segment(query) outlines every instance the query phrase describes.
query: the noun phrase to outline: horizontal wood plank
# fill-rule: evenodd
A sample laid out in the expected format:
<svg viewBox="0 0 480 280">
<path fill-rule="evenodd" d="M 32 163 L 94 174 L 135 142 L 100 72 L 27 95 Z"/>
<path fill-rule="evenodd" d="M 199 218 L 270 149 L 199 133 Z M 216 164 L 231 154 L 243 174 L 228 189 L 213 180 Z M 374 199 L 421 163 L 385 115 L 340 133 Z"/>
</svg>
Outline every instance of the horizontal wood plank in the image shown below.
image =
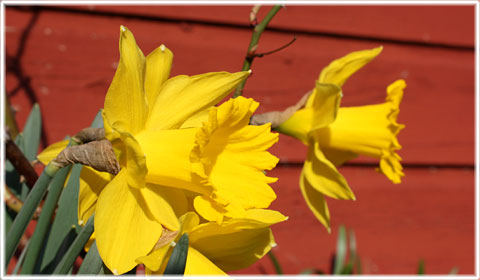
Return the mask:
<svg viewBox="0 0 480 280">
<path fill-rule="evenodd" d="M 138 43 L 146 54 L 164 42 L 175 54 L 172 75 L 185 74 L 190 75 L 213 71 L 239 71 L 251 33 L 247 30 L 216 27 L 192 24 L 182 24 L 159 22 L 150 22 L 133 19 L 42 11 L 27 40 L 25 52 L 22 58 L 22 71 L 31 78 L 31 83 L 42 108 L 49 142 L 61 140 L 67 134 L 73 134 L 88 125 L 102 104 L 118 61 L 118 37 L 120 24 L 126 25 L 134 32 Z M 461 164 L 472 165 L 474 161 L 474 55 L 473 51 L 400 45 L 388 43 L 380 56 L 352 77 L 344 86 L 343 106 L 355 106 L 382 102 L 385 97 L 385 88 L 396 79 L 404 78 L 408 84 L 398 122 L 406 124 L 406 129 L 400 133 L 399 138 L 403 148 L 400 153 L 406 164 Z M 257 112 L 282 109 L 292 104 L 314 85 L 315 80 L 322 68 L 332 60 L 352 51 L 376 47 L 377 43 L 360 40 L 340 39 L 299 35 L 296 43 L 281 52 L 255 60 L 252 73 L 245 90 L 245 96 L 254 98 L 262 104 Z M 6 18 L 6 52 L 12 56 L 18 47 L 19 39 L 31 16 L 30 12 L 20 12 L 7 7 Z M 281 136 L 281 141 L 271 150 L 285 162 L 301 162 L 305 157 L 306 148 L 296 140 Z M 275 49 L 291 39 L 289 35 L 268 32 L 262 37 L 259 52 Z M 12 103 L 19 111 L 17 115 L 19 122 L 22 126 L 31 107 L 25 93 L 21 91 L 11 97 Z M 7 73 L 7 91 L 17 87 L 18 80 L 13 74 Z M 370 162 L 370 159 L 360 158 L 360 162 Z"/>
<path fill-rule="evenodd" d="M 294 168 L 277 168 L 268 175 L 281 178 L 273 185 L 278 197 L 271 207 L 290 217 L 288 220 L 272 227 L 277 246 L 273 250 L 284 270 L 284 274 L 299 274 L 303 269 L 316 268 L 330 274 L 330 258 L 335 252 L 338 228 L 341 224 L 355 232 L 358 253 L 362 261 L 363 274 L 416 274 L 419 261 L 424 260 L 426 274 L 448 274 L 453 267 L 459 268 L 458 274 L 474 274 L 474 269 L 475 227 L 474 212 L 474 170 L 406 170 L 407 177 L 401 185 L 393 185 L 385 180 L 371 168 L 361 168 L 343 167 L 340 171 L 345 176 L 356 196 L 356 201 L 327 199 L 331 215 L 332 231 L 330 235 L 315 218 L 306 205 L 298 187 L 298 180 L 301 170 Z M 239 274 L 252 274 L 275 273 L 269 258 L 267 257 L 247 269 L 235 272 Z"/>
<path fill-rule="evenodd" d="M 276 29 L 318 33 L 329 35 L 355 36 L 388 40 L 413 41 L 417 42 L 474 47 L 474 5 L 330 5 L 308 5 L 288 4 L 274 19 L 269 26 Z M 248 25 L 251 5 L 229 6 L 203 5 L 195 6 L 188 5 L 176 6 L 166 5 L 144 6 L 93 5 L 73 8 L 95 12 L 100 12 L 170 20 L 198 21 L 207 23 L 222 24 Z M 271 7 L 265 6 L 260 11 L 258 19 L 262 19 Z"/>
</svg>

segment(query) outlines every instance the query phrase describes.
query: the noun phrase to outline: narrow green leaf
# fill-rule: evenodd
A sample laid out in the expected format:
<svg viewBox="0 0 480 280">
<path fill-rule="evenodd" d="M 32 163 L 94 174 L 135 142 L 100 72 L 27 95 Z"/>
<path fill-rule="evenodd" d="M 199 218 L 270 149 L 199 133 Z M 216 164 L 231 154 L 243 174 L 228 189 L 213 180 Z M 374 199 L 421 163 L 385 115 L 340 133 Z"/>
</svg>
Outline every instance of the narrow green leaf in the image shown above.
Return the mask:
<svg viewBox="0 0 480 280">
<path fill-rule="evenodd" d="M 420 275 L 424 275 L 425 273 L 425 265 L 423 259 L 420 259 L 418 265 L 417 274 Z"/>
<path fill-rule="evenodd" d="M 39 143 L 40 145 L 42 123 L 40 107 L 36 102 L 33 106 L 28 118 L 25 124 L 23 131 L 23 150 L 25 156 L 28 160 L 33 161 L 36 157 L 38 153 Z"/>
<path fill-rule="evenodd" d="M 8 208 L 6 204 L 4 204 L 5 214 L 5 225 L 4 223 L 5 228 L 5 232 L 8 232 L 11 226 L 16 215 L 16 213 Z"/>
<path fill-rule="evenodd" d="M 345 260 L 346 258 L 347 248 L 347 244 L 346 231 L 344 226 L 340 226 L 338 235 L 337 240 L 337 244 L 335 260 L 334 269 L 333 274 L 340 274 L 344 265 Z"/>
<path fill-rule="evenodd" d="M 103 128 L 103 124 L 102 109 L 100 109 L 98 113 L 96 115 L 94 119 L 91 124 L 91 127 L 94 128 Z"/>
<path fill-rule="evenodd" d="M 454 266 L 456 267 L 454 267 L 450 270 L 449 275 L 454 275 L 458 274 L 459 269 L 457 268 L 459 267 Z"/>
<path fill-rule="evenodd" d="M 12 256 L 13 256 L 21 238 L 25 231 L 35 211 L 43 197 L 53 176 L 57 173 L 58 169 L 56 166 L 49 164 L 42 173 L 29 194 L 21 210 L 18 214 L 13 222 L 9 231 L 6 237 L 5 252 L 5 266 L 7 266 Z"/>
<path fill-rule="evenodd" d="M 82 229 L 78 224 L 77 212 L 79 185 L 79 179 L 82 167 L 80 164 L 75 164 L 71 170 L 70 177 L 68 182 L 62 193 L 58 203 L 58 209 L 47 240 L 43 257 L 41 263 L 40 270 L 45 273 L 52 273 L 48 271 L 47 266 L 54 267 L 57 265 L 60 260 L 57 256 L 59 255 L 63 256 L 67 248 L 61 250 L 62 244 L 67 237 L 71 240 L 71 235 L 75 236 Z"/>
<path fill-rule="evenodd" d="M 40 142 L 42 122 L 40 109 L 39 105 L 35 103 L 32 108 L 26 122 L 24 127 L 22 133 L 23 138 L 19 146 L 22 151 L 27 159 L 31 161 L 35 160 L 37 155 Z M 31 189 L 25 184 L 27 183 L 22 183 L 21 192 L 19 198 L 22 200 L 26 199 L 27 196 Z"/>
<path fill-rule="evenodd" d="M 188 234 L 184 233 L 181 237 L 173 250 L 172 254 L 167 264 L 166 268 L 164 272 L 165 275 L 183 275 L 185 270 L 187 256 L 188 254 L 189 243 L 189 239 Z"/>
<path fill-rule="evenodd" d="M 278 260 L 272 251 L 271 249 L 268 253 L 268 255 L 271 261 L 274 266 L 275 270 L 278 276 L 283 274 L 283 272 L 282 268 Z"/>
<path fill-rule="evenodd" d="M 353 230 L 349 230 L 349 239 L 350 255 L 349 260 L 350 258 L 349 264 L 351 264 L 352 268 L 352 275 L 353 273 L 353 269 L 356 274 L 361 274 L 361 263 L 360 258 L 357 252 L 357 248 L 355 234 Z"/>
<path fill-rule="evenodd" d="M 313 274 L 321 275 L 325 274 L 322 270 L 316 269 L 312 269 L 310 268 L 308 269 L 303 270 L 299 273 L 302 275 L 315 275 Z"/>
<path fill-rule="evenodd" d="M 96 241 L 94 241 L 90 247 L 90 248 L 85 257 L 79 269 L 77 274 L 81 275 L 82 274 L 96 275 L 100 273 L 102 269 L 103 265 L 103 263 L 102 259 L 101 259 L 96 245 Z"/>
<path fill-rule="evenodd" d="M 50 223 L 59 198 L 64 186 L 66 178 L 70 171 L 71 165 L 61 169 L 55 176 L 50 184 L 49 191 L 44 204 L 34 232 L 30 241 L 30 244 L 21 273 L 22 274 L 33 274 L 34 268 L 41 250 L 43 246 L 45 237 L 47 232 L 50 227 Z"/>
<path fill-rule="evenodd" d="M 14 275 L 18 274 L 19 269 L 21 268 L 27 251 L 30 243 L 30 239 L 26 244 L 24 249 L 21 253 L 18 259 L 12 272 L 13 276 Z"/>
<path fill-rule="evenodd" d="M 27 188 L 26 184 L 20 182 L 20 176 L 16 170 L 11 162 L 7 160 L 5 164 L 5 183 L 9 188 L 12 192 L 18 198 L 22 201 L 24 201 L 25 200 L 21 198 L 22 191 L 26 186 Z M 23 152 L 23 136 L 20 132 L 20 134 L 18 134 L 14 142 Z"/>
<path fill-rule="evenodd" d="M 67 274 L 73 265 L 76 259 L 83 249 L 85 245 L 88 241 L 90 237 L 94 230 L 94 216 L 91 216 L 76 238 L 67 251 L 58 265 L 55 269 L 52 274 Z"/>
</svg>

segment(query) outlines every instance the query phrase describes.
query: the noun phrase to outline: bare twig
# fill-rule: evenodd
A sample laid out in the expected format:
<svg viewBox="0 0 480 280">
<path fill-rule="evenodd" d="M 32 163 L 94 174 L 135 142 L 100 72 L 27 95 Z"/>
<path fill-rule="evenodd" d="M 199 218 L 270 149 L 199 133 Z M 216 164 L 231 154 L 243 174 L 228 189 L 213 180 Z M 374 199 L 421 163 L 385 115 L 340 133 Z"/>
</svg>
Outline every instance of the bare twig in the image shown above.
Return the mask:
<svg viewBox="0 0 480 280">
<path fill-rule="evenodd" d="M 16 144 L 12 141 L 7 127 L 5 133 L 6 137 L 5 138 L 5 152 L 8 160 L 12 163 L 16 170 L 20 175 L 24 177 L 27 184 L 31 189 L 39 177 L 38 176 L 30 162 Z"/>
<path fill-rule="evenodd" d="M 5 194 L 4 198 L 5 202 L 9 209 L 10 209 L 17 213 L 20 211 L 23 206 L 23 202 L 13 193 L 10 190 L 5 184 L 4 186 L 4 194 Z M 33 216 L 33 219 L 37 219 L 39 214 L 41 211 L 41 207 L 38 207 Z"/>
</svg>

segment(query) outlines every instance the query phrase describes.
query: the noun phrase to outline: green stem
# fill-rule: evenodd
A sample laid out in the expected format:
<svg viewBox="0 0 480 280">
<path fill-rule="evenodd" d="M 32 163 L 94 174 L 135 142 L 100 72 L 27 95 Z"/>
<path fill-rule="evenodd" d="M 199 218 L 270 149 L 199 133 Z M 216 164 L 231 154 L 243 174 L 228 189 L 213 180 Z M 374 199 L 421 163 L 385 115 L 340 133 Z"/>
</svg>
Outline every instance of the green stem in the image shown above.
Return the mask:
<svg viewBox="0 0 480 280">
<path fill-rule="evenodd" d="M 44 243 L 45 236 L 49 228 L 52 219 L 52 215 L 56 207 L 59 198 L 65 184 L 65 181 L 71 169 L 71 164 L 58 172 L 50 185 L 48 194 L 44 204 L 37 224 L 35 228 L 35 231 L 30 241 L 30 244 L 21 273 L 22 274 L 33 274 L 34 269 L 39 255 Z"/>
<path fill-rule="evenodd" d="M 7 267 L 10 260 L 14 254 L 18 246 L 19 242 L 25 231 L 34 213 L 48 188 L 50 182 L 59 169 L 59 167 L 51 163 L 47 165 L 26 199 L 23 207 L 14 220 L 6 237 L 5 252 L 5 267 Z"/>
<path fill-rule="evenodd" d="M 76 259 L 85 245 L 88 241 L 90 237 L 94 230 L 94 216 L 92 215 L 82 229 L 77 237 L 71 245 L 58 265 L 55 269 L 52 274 L 67 274 L 70 269 L 73 265 Z"/>
<path fill-rule="evenodd" d="M 255 57 L 255 53 L 258 47 L 258 43 L 261 35 L 269 23 L 282 7 L 282 5 L 275 5 L 264 18 L 261 23 L 254 27 L 251 40 L 249 45 L 242 69 L 242 71 L 246 71 L 250 69 L 252 64 Z M 244 87 L 245 87 L 246 79 L 238 86 L 234 95 L 233 96 L 234 98 L 242 95 Z"/>
<path fill-rule="evenodd" d="M 272 251 L 271 249 L 268 253 L 268 255 L 274 266 L 275 270 L 278 276 L 283 274 L 283 271 L 279 262 L 278 261 L 278 260 Z"/>
</svg>

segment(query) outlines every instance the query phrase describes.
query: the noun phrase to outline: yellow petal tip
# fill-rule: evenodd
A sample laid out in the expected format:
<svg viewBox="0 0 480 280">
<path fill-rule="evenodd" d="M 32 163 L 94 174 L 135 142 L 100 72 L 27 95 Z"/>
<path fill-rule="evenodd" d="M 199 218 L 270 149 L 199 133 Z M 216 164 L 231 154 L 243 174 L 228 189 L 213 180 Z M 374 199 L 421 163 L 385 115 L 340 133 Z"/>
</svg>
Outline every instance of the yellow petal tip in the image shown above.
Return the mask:
<svg viewBox="0 0 480 280">
<path fill-rule="evenodd" d="M 121 32 L 125 32 L 126 31 L 126 27 L 122 25 L 120 27 Z"/>
<path fill-rule="evenodd" d="M 270 244 L 271 248 L 273 248 L 277 247 L 277 244 L 276 243 L 272 243 Z"/>
<path fill-rule="evenodd" d="M 250 75 L 252 72 L 252 70 L 250 69 L 247 71 Z"/>
<path fill-rule="evenodd" d="M 82 220 L 81 219 L 78 223 L 80 226 L 84 224 L 84 221 Z"/>
<path fill-rule="evenodd" d="M 165 52 L 166 48 L 167 47 L 163 44 L 161 45 L 160 46 L 160 50 L 163 52 Z"/>
</svg>

